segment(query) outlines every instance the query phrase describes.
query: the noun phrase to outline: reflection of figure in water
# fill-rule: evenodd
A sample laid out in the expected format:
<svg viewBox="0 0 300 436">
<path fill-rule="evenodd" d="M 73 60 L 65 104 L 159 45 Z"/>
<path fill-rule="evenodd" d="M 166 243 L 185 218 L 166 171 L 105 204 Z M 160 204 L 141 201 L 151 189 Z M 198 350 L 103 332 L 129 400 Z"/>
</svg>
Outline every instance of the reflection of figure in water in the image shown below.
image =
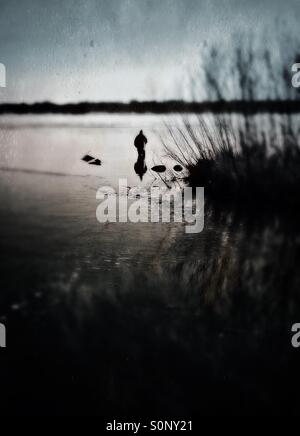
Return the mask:
<svg viewBox="0 0 300 436">
<path fill-rule="evenodd" d="M 137 173 L 142 181 L 143 176 L 147 171 L 147 167 L 145 163 L 145 152 L 144 147 L 147 143 L 147 139 L 144 135 L 142 130 L 141 130 L 134 140 L 134 144 L 137 149 L 138 153 L 138 157 L 137 161 L 134 166 L 134 171 L 135 169 L 136 175 Z"/>
<path fill-rule="evenodd" d="M 142 130 L 141 130 L 134 140 L 134 144 L 137 149 L 139 156 L 141 155 L 145 155 L 144 146 L 145 146 L 147 142 L 147 138 L 144 135 Z"/>
<path fill-rule="evenodd" d="M 143 176 L 147 171 L 147 167 L 145 163 L 145 153 L 143 149 L 142 153 L 140 153 L 139 152 L 137 161 L 134 166 L 134 171 L 135 169 L 136 174 L 138 174 L 140 178 L 141 181 L 143 177 Z"/>
</svg>

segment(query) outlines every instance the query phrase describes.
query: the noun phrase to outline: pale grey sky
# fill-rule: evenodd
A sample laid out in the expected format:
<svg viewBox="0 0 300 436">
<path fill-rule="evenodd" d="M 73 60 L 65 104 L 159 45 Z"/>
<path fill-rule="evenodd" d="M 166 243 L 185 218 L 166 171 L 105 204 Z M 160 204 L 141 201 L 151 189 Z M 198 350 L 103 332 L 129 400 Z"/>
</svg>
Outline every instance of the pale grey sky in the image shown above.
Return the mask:
<svg viewBox="0 0 300 436">
<path fill-rule="evenodd" d="M 86 100 L 115 100 L 180 98 L 185 96 L 185 77 L 187 69 L 196 64 L 201 50 L 213 43 L 223 43 L 229 50 L 231 34 L 242 34 L 266 32 L 275 40 L 279 22 L 291 36 L 295 34 L 300 18 L 300 0 L 279 1 L 275 0 L 84 0 L 53 0 L 48 2 L 44 0 L 0 0 L 0 61 L 7 66 L 7 88 L 0 88 L 0 101 L 41 101 L 48 100 L 59 102 Z"/>
</svg>

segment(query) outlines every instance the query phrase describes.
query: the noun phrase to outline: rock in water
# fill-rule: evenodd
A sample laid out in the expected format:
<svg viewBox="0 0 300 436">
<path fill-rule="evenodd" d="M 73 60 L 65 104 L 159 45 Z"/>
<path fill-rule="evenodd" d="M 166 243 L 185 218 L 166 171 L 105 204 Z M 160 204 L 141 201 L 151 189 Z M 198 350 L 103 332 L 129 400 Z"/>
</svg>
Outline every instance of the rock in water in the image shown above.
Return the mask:
<svg viewBox="0 0 300 436">
<path fill-rule="evenodd" d="M 93 165 L 97 165 L 100 166 L 101 165 L 101 161 L 99 159 L 95 159 L 95 160 L 89 162 L 89 164 Z"/>
<path fill-rule="evenodd" d="M 172 168 L 177 172 L 181 172 L 183 169 L 183 167 L 181 165 L 177 164 Z"/>
<path fill-rule="evenodd" d="M 166 167 L 163 165 L 158 165 L 154 166 L 150 169 L 158 173 L 162 173 L 166 171 Z"/>
</svg>

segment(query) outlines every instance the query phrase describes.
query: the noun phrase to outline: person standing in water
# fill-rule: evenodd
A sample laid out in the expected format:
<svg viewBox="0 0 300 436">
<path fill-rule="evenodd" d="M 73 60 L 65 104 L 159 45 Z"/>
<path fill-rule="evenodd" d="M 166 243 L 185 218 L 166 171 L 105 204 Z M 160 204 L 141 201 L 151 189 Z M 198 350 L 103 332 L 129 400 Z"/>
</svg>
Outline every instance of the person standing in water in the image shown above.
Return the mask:
<svg viewBox="0 0 300 436">
<path fill-rule="evenodd" d="M 134 144 L 137 149 L 139 155 L 145 155 L 145 152 L 144 147 L 147 143 L 147 139 L 144 135 L 142 130 L 141 129 L 139 133 L 136 137 L 134 141 Z"/>
</svg>

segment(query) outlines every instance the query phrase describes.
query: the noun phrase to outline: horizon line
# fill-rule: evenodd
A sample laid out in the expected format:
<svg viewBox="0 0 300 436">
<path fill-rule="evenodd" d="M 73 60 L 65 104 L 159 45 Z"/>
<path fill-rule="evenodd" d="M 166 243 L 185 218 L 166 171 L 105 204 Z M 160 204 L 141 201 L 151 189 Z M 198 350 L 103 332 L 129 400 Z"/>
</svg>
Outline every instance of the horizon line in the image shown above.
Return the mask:
<svg viewBox="0 0 300 436">
<path fill-rule="evenodd" d="M 276 99 L 252 100 L 243 100 L 189 101 L 178 99 L 171 99 L 169 100 L 132 100 L 128 102 L 116 101 L 97 101 L 99 102 L 85 101 L 58 103 L 49 101 L 31 102 L 8 102 L 0 103 L 0 115 L 7 114 L 37 114 L 56 113 L 83 114 L 92 112 L 113 113 L 151 113 L 155 114 L 164 113 L 241 113 L 249 114 L 262 113 L 300 113 L 300 100 L 293 100 L 289 99 L 281 100 Z"/>
</svg>

